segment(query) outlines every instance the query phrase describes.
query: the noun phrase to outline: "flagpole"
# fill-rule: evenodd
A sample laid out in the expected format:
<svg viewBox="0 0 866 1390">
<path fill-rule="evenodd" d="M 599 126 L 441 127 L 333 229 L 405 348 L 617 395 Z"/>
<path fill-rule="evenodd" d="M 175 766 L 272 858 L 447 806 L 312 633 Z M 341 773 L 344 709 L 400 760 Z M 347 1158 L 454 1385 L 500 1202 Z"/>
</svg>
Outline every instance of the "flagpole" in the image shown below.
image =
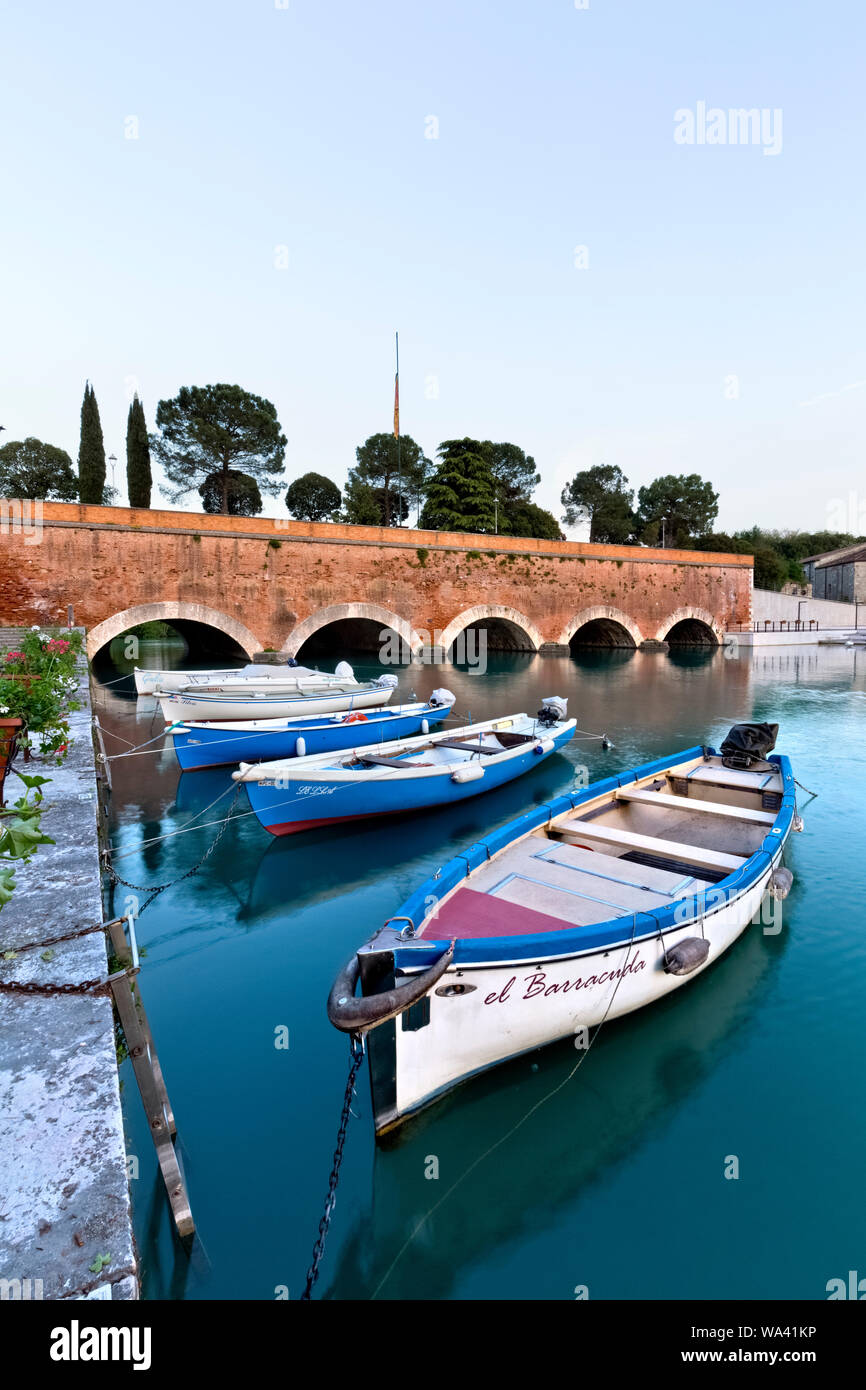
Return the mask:
<svg viewBox="0 0 866 1390">
<path fill-rule="evenodd" d="M 395 419 L 397 446 L 398 484 L 398 510 L 397 525 L 402 526 L 402 487 L 400 441 L 399 420 L 399 406 L 398 406 Z M 396 380 L 397 400 L 399 400 L 399 333 L 395 331 L 396 365 Z"/>
</svg>

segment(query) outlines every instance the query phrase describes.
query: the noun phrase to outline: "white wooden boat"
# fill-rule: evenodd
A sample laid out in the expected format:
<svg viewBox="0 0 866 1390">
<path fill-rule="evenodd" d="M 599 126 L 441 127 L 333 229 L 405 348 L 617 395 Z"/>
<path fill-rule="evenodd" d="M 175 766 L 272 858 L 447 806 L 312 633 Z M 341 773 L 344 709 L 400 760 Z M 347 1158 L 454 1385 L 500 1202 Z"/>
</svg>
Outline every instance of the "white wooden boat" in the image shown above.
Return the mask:
<svg viewBox="0 0 866 1390">
<path fill-rule="evenodd" d="M 394 676 L 386 675 L 375 681 L 360 684 L 355 681 L 301 684 L 294 690 L 274 691 L 262 686 L 234 693 L 209 692 L 202 689 L 171 693 L 156 691 L 155 695 L 168 723 L 192 721 L 225 721 L 284 718 L 300 715 L 319 715 L 381 707 L 390 700 L 397 682 Z"/>
<path fill-rule="evenodd" d="M 590 1029 L 662 998 L 709 967 L 740 936 L 757 912 L 767 891 L 783 898 L 792 877 L 781 865 L 783 847 L 796 818 L 795 783 L 787 757 L 754 760 L 742 770 L 709 749 L 692 748 L 537 807 L 467 849 L 421 886 L 339 973 L 327 1006 L 332 1024 L 344 1031 L 367 1035 L 376 1131 L 382 1133 L 476 1073 L 537 1047 L 576 1034 L 585 1047 Z M 359 978 L 363 997 L 353 997 Z"/>
<path fill-rule="evenodd" d="M 136 690 L 139 695 L 151 695 L 157 692 L 174 693 L 193 688 L 210 686 L 222 689 L 226 684 L 246 686 L 250 682 L 260 685 L 277 681 L 326 683 L 354 681 L 354 674 L 349 663 L 341 662 L 334 673 L 323 672 L 299 665 L 282 664 L 277 666 L 263 663 L 252 663 L 236 668 L 192 670 L 162 670 L 137 667 L 134 672 Z"/>
</svg>

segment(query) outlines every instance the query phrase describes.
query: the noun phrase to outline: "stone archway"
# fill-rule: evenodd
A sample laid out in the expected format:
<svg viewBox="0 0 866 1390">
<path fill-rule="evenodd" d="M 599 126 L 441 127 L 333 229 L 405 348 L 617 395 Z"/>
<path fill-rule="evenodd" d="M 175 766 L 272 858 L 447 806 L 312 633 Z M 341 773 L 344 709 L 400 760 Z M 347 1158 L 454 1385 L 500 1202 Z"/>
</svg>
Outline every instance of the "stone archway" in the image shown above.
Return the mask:
<svg viewBox="0 0 866 1390">
<path fill-rule="evenodd" d="M 195 602 L 166 601 L 132 606 L 95 625 L 87 632 L 87 656 L 92 660 L 99 650 L 114 638 L 131 628 L 146 622 L 180 619 L 212 627 L 230 637 L 250 657 L 261 648 L 261 642 L 246 626 L 227 614 Z"/>
<path fill-rule="evenodd" d="M 513 650 L 538 651 L 544 639 L 536 625 L 522 613 L 508 606 L 479 604 L 467 609 L 452 619 L 441 634 L 430 635 L 435 637 L 437 646 L 447 653 L 461 632 L 474 625 L 493 623 L 501 623 L 511 630 L 514 638 Z"/>
<path fill-rule="evenodd" d="M 659 627 L 655 637 L 656 642 L 671 642 L 671 632 L 681 624 L 693 624 L 694 642 L 698 645 L 721 645 L 724 641 L 724 630 L 710 611 L 694 606 L 682 606 L 667 617 Z M 689 644 L 689 637 L 683 637 L 684 644 Z"/>
<path fill-rule="evenodd" d="M 587 624 L 615 625 L 631 640 L 627 641 L 611 640 L 603 645 L 640 647 L 644 636 L 635 622 L 621 610 L 609 605 L 595 605 L 580 611 L 566 624 L 557 640 L 557 645 L 568 648 L 572 638 Z M 608 627 L 609 636 L 615 639 L 616 634 Z"/>
<path fill-rule="evenodd" d="M 423 638 L 415 631 L 407 620 L 379 605 L 359 602 L 332 605 L 316 612 L 297 625 L 285 640 L 281 652 L 294 658 L 305 642 L 324 628 L 332 624 L 357 619 L 369 621 L 396 632 L 404 645 L 414 654 L 424 646 Z"/>
</svg>

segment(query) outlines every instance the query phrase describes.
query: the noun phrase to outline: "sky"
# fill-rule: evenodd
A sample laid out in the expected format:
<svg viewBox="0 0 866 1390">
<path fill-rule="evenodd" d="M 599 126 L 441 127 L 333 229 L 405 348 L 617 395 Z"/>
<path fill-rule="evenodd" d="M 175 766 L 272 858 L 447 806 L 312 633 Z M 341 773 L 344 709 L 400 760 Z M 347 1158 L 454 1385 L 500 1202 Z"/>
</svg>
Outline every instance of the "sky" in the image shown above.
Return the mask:
<svg viewBox="0 0 866 1390">
<path fill-rule="evenodd" d="M 364 0 L 150 0 L 146 5 L 7 1 L 0 11 L 0 112 L 4 205 L 0 226 L 0 440 L 37 436 L 76 455 L 84 380 L 93 382 L 123 499 L 127 403 L 137 388 L 151 429 L 157 402 L 187 385 L 232 381 L 274 402 L 287 439 L 286 482 L 312 469 L 344 483 L 358 443 L 393 423 L 394 330 L 400 330 L 401 425 L 432 457 L 441 439 L 468 436 L 515 442 L 534 456 L 543 480 L 534 500 L 561 515 L 560 490 L 581 468 L 616 463 L 636 489 L 662 474 L 700 473 L 720 494 L 718 530 L 751 526 L 866 531 L 866 392 L 864 188 L 866 12 L 855 0 L 725 0 Z M 726 113 L 742 108 L 766 113 L 744 142 Z M 285 516 L 282 496 L 264 509 Z"/>
</svg>

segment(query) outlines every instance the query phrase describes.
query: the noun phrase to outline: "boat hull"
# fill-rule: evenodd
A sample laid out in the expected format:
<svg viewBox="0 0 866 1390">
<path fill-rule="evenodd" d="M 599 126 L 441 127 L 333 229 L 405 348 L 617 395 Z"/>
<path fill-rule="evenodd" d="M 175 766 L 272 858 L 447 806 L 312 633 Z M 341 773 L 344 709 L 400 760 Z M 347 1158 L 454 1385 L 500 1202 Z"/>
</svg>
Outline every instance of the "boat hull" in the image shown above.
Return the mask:
<svg viewBox="0 0 866 1390">
<path fill-rule="evenodd" d="M 172 729 L 172 738 L 179 763 L 186 772 L 207 767 L 319 754 L 376 744 L 381 741 L 421 734 L 438 724 L 451 712 L 448 705 L 415 705 L 407 707 L 371 712 L 363 722 L 323 722 L 314 716 L 278 721 L 254 720 L 225 724 L 200 723 Z"/>
<path fill-rule="evenodd" d="M 390 688 L 365 688 L 361 686 L 352 691 L 325 691 L 288 697 L 270 697 L 263 693 L 262 698 L 198 694 L 194 693 L 156 694 L 167 723 L 186 720 L 199 721 L 253 720 L 263 718 L 284 718 L 331 714 L 335 712 L 379 708 L 387 704 L 394 691 Z"/>
<path fill-rule="evenodd" d="M 565 729 L 546 741 L 543 748 L 538 740 L 520 750 L 519 755 L 497 763 L 496 759 L 486 763 L 483 776 L 476 780 L 457 782 L 451 779 L 456 765 L 433 767 L 425 775 L 365 777 L 343 781 L 329 780 L 327 775 L 304 775 L 302 759 L 296 777 L 289 768 L 285 775 L 272 781 L 245 781 L 252 809 L 263 826 L 273 835 L 284 836 L 338 822 L 431 809 L 456 803 L 503 786 L 547 758 L 570 740 L 575 730 L 572 720 Z"/>
</svg>

